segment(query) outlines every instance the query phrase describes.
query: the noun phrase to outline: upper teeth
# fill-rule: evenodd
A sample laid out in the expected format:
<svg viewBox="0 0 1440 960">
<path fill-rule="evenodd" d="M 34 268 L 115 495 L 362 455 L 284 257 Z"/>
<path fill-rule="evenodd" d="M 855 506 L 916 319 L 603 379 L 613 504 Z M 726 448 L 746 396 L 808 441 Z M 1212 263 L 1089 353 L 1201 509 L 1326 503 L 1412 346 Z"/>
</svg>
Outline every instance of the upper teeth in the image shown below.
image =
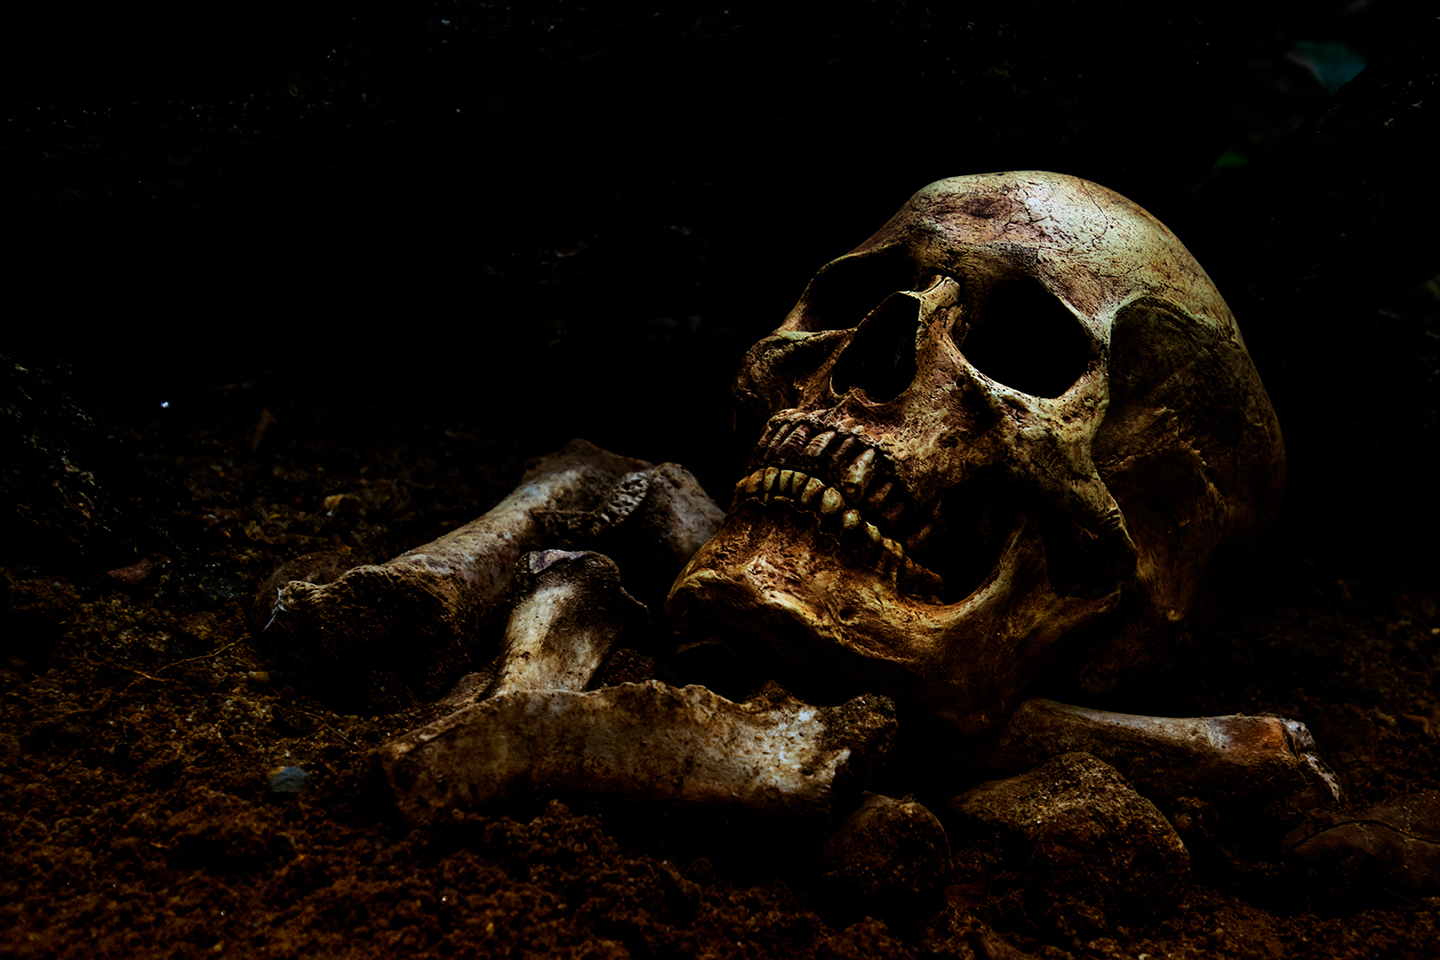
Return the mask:
<svg viewBox="0 0 1440 960">
<path fill-rule="evenodd" d="M 799 418 L 778 418 L 770 424 L 752 456 L 752 472 L 736 486 L 737 502 L 756 499 L 765 502 L 779 499 L 818 516 L 823 528 L 842 535 L 852 549 L 894 581 L 902 574 L 915 592 L 939 593 L 939 577 L 908 559 L 905 546 L 885 534 L 869 517 L 880 520 L 886 530 L 894 531 L 908 503 L 888 459 L 875 447 L 854 434 L 839 431 Z M 928 527 L 914 536 L 916 548 L 924 542 Z M 832 485 L 814 474 L 838 478 Z"/>
<path fill-rule="evenodd" d="M 775 466 L 779 472 L 803 472 L 808 476 L 820 476 L 843 493 L 847 502 L 881 519 L 887 527 L 893 527 L 905 509 L 905 497 L 889 459 L 875 446 L 855 433 L 824 426 L 792 413 L 772 420 L 751 458 L 751 470 Z M 783 487 L 788 490 L 791 484 L 787 481 Z"/>
</svg>

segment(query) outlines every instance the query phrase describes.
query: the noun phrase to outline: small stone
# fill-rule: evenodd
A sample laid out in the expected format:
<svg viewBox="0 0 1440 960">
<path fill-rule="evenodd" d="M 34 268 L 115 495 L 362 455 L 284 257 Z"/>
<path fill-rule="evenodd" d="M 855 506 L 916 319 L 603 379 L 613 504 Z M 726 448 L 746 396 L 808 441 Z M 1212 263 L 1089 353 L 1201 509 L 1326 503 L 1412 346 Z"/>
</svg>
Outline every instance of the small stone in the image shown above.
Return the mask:
<svg viewBox="0 0 1440 960">
<path fill-rule="evenodd" d="M 866 791 L 861 804 L 825 842 L 822 879 L 835 896 L 865 902 L 868 908 L 913 904 L 915 898 L 932 894 L 946 878 L 950 865 L 950 847 L 943 827 L 931 811 L 917 802 L 896 799 Z"/>
<path fill-rule="evenodd" d="M 1004 856 L 1027 880 L 1030 896 L 1045 896 L 1047 887 L 1073 891 L 1075 898 L 1110 918 L 1145 917 L 1174 911 L 1185 895 L 1190 879 L 1190 857 L 1177 833 L 1150 801 L 1136 793 L 1116 770 L 1087 753 L 1067 753 L 1018 776 L 981 785 L 951 800 L 950 807 L 978 835 L 999 836 Z"/>
<path fill-rule="evenodd" d="M 131 586 L 138 586 L 148 580 L 158 569 L 158 564 L 148 558 L 143 558 L 135 563 L 128 566 L 107 571 L 106 576 Z"/>
<path fill-rule="evenodd" d="M 303 790 L 308 773 L 299 767 L 289 766 L 283 766 L 272 769 L 269 773 L 269 790 L 272 795 L 285 795 L 298 794 Z"/>
</svg>

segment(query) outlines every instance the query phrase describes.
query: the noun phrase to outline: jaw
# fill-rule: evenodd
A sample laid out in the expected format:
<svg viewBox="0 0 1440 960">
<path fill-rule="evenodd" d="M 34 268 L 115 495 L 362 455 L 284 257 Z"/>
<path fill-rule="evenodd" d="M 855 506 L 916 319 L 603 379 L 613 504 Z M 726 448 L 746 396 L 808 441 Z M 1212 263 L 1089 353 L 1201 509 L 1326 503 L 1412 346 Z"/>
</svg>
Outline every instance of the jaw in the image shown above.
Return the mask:
<svg viewBox="0 0 1440 960">
<path fill-rule="evenodd" d="M 1065 635 L 1117 605 L 1120 588 L 1101 596 L 1067 597 L 1057 595 L 1050 584 L 1040 523 L 1023 513 L 1016 514 L 1007 532 L 997 539 L 998 554 L 991 569 L 963 599 L 948 603 L 925 591 L 926 580 L 907 570 L 906 559 L 872 536 L 784 501 L 739 500 L 715 537 L 694 556 L 673 586 L 666 609 L 677 628 L 692 635 L 720 627 L 757 637 L 791 663 L 809 672 L 840 674 L 927 713 L 964 735 L 978 734 L 1003 722 L 1027 683 L 1053 656 Z"/>
</svg>

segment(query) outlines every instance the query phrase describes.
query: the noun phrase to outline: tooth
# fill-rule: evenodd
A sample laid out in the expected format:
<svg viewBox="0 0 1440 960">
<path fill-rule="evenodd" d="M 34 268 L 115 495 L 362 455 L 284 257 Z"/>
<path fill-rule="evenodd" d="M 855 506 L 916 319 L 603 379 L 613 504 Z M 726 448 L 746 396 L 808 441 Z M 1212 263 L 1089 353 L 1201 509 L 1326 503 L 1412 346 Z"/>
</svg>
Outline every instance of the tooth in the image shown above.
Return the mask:
<svg viewBox="0 0 1440 960">
<path fill-rule="evenodd" d="M 858 510 L 852 508 L 844 511 L 842 518 L 842 529 L 847 533 L 859 528 L 861 524 L 861 518 Z"/>
<path fill-rule="evenodd" d="M 862 523 L 864 549 L 868 557 L 870 563 L 878 566 L 883 570 L 884 553 L 883 548 L 883 538 L 878 528 L 872 523 Z"/>
<path fill-rule="evenodd" d="M 882 512 L 881 516 L 885 521 L 888 526 L 892 529 L 897 525 L 906 508 L 906 503 L 902 496 L 894 503 Z"/>
<path fill-rule="evenodd" d="M 764 471 L 760 470 L 756 470 L 747 477 L 743 482 L 745 494 L 749 497 L 753 497 L 758 496 L 761 490 L 763 481 Z"/>
<path fill-rule="evenodd" d="M 833 487 L 826 487 L 821 498 L 820 512 L 823 517 L 829 517 L 838 513 L 844 507 L 844 500 L 840 491 Z"/>
<path fill-rule="evenodd" d="M 764 469 L 763 476 L 764 499 L 768 501 L 773 496 L 774 488 L 780 472 L 778 468 L 772 466 Z"/>
<path fill-rule="evenodd" d="M 776 431 L 781 427 L 782 421 L 772 419 L 767 425 L 766 429 L 757 443 L 755 449 L 756 454 L 769 448 L 770 442 L 775 435 Z"/>
<path fill-rule="evenodd" d="M 832 445 L 833 449 L 829 457 L 832 469 L 838 474 L 854 455 L 856 450 L 862 444 L 854 435 L 844 437 L 838 446 Z"/>
<path fill-rule="evenodd" d="M 769 448 L 772 455 L 776 454 L 783 445 L 784 442 L 799 424 L 793 421 L 782 423 L 775 433 L 771 440 Z"/>
<path fill-rule="evenodd" d="M 876 452 L 874 448 L 867 448 L 858 456 L 845 473 L 841 486 L 845 493 L 852 499 L 857 501 L 863 498 L 866 489 L 874 473 L 873 465 L 876 458 Z"/>
<path fill-rule="evenodd" d="M 792 486 L 795 476 L 795 471 L 787 469 L 782 469 L 779 473 L 778 483 L 775 491 L 776 495 L 789 496 L 792 490 Z"/>
<path fill-rule="evenodd" d="M 905 560 L 903 549 L 898 542 L 885 536 L 881 542 L 882 551 L 880 557 L 880 567 L 893 585 L 897 583 L 899 570 Z"/>
<path fill-rule="evenodd" d="M 886 480 L 878 485 L 868 496 L 865 504 L 867 512 L 880 513 L 880 508 L 895 486 L 893 481 Z"/>
<path fill-rule="evenodd" d="M 793 462 L 804 447 L 812 428 L 809 424 L 800 421 L 795 428 L 778 447 L 778 455 L 781 459 Z"/>
<path fill-rule="evenodd" d="M 944 589 L 943 580 L 940 576 L 916 563 L 907 556 L 903 563 L 901 579 L 903 583 L 901 588 L 905 593 L 915 595 L 929 595 L 938 598 Z"/>
<path fill-rule="evenodd" d="M 905 540 L 904 544 L 905 550 L 908 554 L 922 552 L 925 545 L 934 531 L 934 523 L 929 523 Z"/>
<path fill-rule="evenodd" d="M 837 435 L 835 430 L 827 430 L 813 437 L 805 449 L 804 454 L 807 458 L 818 459 Z"/>
<path fill-rule="evenodd" d="M 814 504 L 816 500 L 826 488 L 824 483 L 817 478 L 811 477 L 805 485 L 803 491 L 800 495 L 800 500 L 801 504 L 808 507 Z"/>
</svg>

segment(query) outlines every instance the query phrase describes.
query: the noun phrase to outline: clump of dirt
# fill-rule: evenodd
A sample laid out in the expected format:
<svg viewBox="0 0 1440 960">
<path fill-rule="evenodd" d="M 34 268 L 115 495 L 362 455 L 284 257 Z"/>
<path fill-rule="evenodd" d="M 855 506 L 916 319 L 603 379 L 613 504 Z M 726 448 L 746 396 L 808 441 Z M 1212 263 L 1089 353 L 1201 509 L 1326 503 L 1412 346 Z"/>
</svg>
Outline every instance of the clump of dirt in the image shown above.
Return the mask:
<svg viewBox="0 0 1440 960">
<path fill-rule="evenodd" d="M 863 903 L 829 903 L 812 864 L 775 863 L 613 825 L 557 804 L 517 817 L 458 814 L 445 827 L 414 831 L 394 817 L 370 779 L 367 751 L 440 713 L 432 704 L 384 717 L 339 714 L 262 656 L 242 614 L 254 588 L 281 562 L 321 549 L 381 560 L 477 516 L 507 493 L 532 451 L 452 411 L 420 421 L 350 396 L 319 400 L 283 378 L 185 397 L 163 410 L 80 402 L 42 419 L 33 397 L 69 396 L 63 371 L 13 369 L 5 445 L 30 444 L 26 471 L 8 473 L 0 644 L 0 825 L 8 849 L 0 870 L 0 955 L 19 957 L 380 956 L 779 957 L 1431 957 L 1440 943 L 1440 898 L 1392 885 L 1321 881 L 1282 860 L 1275 842 L 1245 855 L 1192 831 L 1197 882 L 1174 915 L 1113 921 L 1061 888 L 1040 893 L 988 850 L 961 846 L 941 894 L 870 914 Z M 1308 722 L 1357 806 L 1436 785 L 1440 614 L 1433 583 L 1366 576 L 1283 541 L 1249 603 L 1209 642 L 1196 668 L 1155 699 L 1174 715 L 1272 711 Z"/>
</svg>

